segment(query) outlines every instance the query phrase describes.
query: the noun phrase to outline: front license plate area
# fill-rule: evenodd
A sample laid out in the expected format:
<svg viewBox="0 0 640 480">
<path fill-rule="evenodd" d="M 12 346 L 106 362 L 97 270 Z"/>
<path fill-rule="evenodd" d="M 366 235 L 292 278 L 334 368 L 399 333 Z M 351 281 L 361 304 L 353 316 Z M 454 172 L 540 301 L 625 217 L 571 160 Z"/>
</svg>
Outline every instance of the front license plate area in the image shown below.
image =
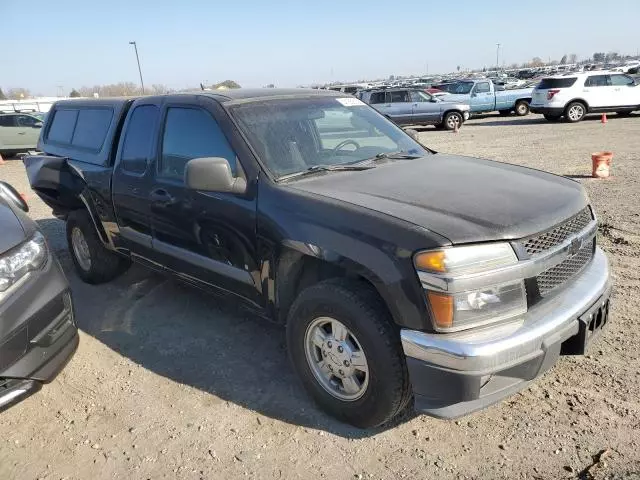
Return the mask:
<svg viewBox="0 0 640 480">
<path fill-rule="evenodd" d="M 592 307 L 579 317 L 579 330 L 578 334 L 563 343 L 561 353 L 564 355 L 584 355 L 588 347 L 601 333 L 609 318 L 609 310 L 610 302 L 608 298 L 605 298 L 592 306 Z"/>
</svg>

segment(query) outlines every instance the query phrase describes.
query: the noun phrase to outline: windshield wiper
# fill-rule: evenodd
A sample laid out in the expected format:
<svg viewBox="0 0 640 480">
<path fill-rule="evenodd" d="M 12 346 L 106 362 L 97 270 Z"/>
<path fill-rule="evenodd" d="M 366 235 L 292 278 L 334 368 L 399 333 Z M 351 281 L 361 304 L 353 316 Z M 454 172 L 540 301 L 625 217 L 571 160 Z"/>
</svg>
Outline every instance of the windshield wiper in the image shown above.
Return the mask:
<svg viewBox="0 0 640 480">
<path fill-rule="evenodd" d="M 379 160 L 386 159 L 408 159 L 406 160 L 421 158 L 423 155 L 410 154 L 404 151 L 398 151 L 394 152 L 383 152 L 379 153 L 373 157 L 363 160 L 360 164 L 367 162 L 375 162 Z"/>
<path fill-rule="evenodd" d="M 315 165 L 310 167 L 305 170 L 286 175 L 280 177 L 279 180 L 285 180 L 295 178 L 312 174 L 319 172 L 330 171 L 358 171 L 371 169 L 376 167 L 373 165 L 366 165 L 344 164 L 342 165 Z"/>
</svg>

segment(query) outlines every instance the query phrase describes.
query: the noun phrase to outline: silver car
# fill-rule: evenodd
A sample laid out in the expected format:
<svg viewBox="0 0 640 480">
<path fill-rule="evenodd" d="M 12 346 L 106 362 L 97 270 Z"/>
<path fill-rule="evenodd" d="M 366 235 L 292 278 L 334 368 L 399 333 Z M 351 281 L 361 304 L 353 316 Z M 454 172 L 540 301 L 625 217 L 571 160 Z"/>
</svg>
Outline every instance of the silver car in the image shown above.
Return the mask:
<svg viewBox="0 0 640 480">
<path fill-rule="evenodd" d="M 470 117 L 470 105 L 460 102 L 451 102 L 435 97 L 420 89 L 402 88 L 392 88 L 390 89 L 376 89 L 364 90 L 359 93 L 359 98 L 399 125 L 434 125 L 438 128 L 453 130 L 461 126 Z"/>
<path fill-rule="evenodd" d="M 25 152 L 36 148 L 40 133 L 43 123 L 41 119 L 29 114 L 19 113 L 12 113 L 8 114 L 0 114 L 0 154 L 8 156 L 18 152 Z"/>
</svg>

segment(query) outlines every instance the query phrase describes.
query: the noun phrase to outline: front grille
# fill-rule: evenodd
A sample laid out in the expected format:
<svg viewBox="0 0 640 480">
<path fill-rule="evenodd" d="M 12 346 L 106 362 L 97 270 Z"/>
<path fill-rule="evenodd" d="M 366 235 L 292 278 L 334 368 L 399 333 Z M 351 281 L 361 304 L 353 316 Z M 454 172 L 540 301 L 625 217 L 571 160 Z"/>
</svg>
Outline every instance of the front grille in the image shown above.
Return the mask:
<svg viewBox="0 0 640 480">
<path fill-rule="evenodd" d="M 551 248 L 561 243 L 571 236 L 583 230 L 593 220 L 590 208 L 586 207 L 580 212 L 566 221 L 547 231 L 522 241 L 522 245 L 528 254 L 532 256 L 542 253 Z"/>
<path fill-rule="evenodd" d="M 550 293 L 550 292 L 564 283 L 582 270 L 589 262 L 592 259 L 594 251 L 594 241 L 592 240 L 584 246 L 574 255 L 566 259 L 557 265 L 547 270 L 536 277 L 539 293 L 543 297 Z"/>
</svg>

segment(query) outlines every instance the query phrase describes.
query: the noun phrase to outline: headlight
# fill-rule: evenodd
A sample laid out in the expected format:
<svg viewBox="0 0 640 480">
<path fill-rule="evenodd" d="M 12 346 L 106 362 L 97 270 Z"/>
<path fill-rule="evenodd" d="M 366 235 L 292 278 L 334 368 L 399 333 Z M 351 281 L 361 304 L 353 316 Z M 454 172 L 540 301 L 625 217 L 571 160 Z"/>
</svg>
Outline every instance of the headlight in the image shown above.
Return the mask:
<svg viewBox="0 0 640 480">
<path fill-rule="evenodd" d="M 511 246 L 506 243 L 456 247 L 419 253 L 414 256 L 414 263 L 426 289 L 426 296 L 434 321 L 436 329 L 440 331 L 456 331 L 496 322 L 521 315 L 527 311 L 526 292 L 523 280 L 519 280 L 460 291 L 456 290 L 456 279 L 463 280 L 475 279 L 481 283 L 483 274 L 516 264 L 518 260 Z"/>
<path fill-rule="evenodd" d="M 45 240 L 41 233 L 36 232 L 33 237 L 24 243 L 4 254 L 0 256 L 0 293 L 4 292 L 30 271 L 39 269 L 45 263 L 47 256 L 47 248 Z"/>
</svg>

